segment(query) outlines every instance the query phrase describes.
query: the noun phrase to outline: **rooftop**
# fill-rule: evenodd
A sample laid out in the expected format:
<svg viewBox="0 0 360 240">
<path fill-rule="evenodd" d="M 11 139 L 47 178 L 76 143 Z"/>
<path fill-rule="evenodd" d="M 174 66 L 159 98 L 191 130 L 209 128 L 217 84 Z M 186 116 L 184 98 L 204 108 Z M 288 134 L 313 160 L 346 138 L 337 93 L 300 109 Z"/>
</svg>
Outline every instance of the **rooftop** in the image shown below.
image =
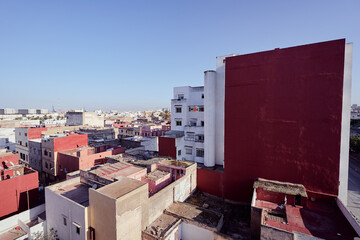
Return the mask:
<svg viewBox="0 0 360 240">
<path fill-rule="evenodd" d="M 162 178 L 168 175 L 170 175 L 170 173 L 168 172 L 156 169 L 156 170 L 153 171 L 149 173 L 144 177 L 153 181 L 157 181 L 157 180 Z"/>
<path fill-rule="evenodd" d="M 89 198 L 88 189 L 91 187 L 86 184 L 80 182 L 80 178 L 78 177 L 73 179 L 59 183 L 49 187 L 50 189 L 56 193 L 69 199 L 85 207 L 89 206 Z"/>
<path fill-rule="evenodd" d="M 85 146 L 87 147 L 83 147 L 71 149 L 69 150 L 61 151 L 61 153 L 69 155 L 76 156 L 77 152 L 80 151 L 91 149 L 95 149 L 93 147 Z"/>
<path fill-rule="evenodd" d="M 195 223 L 201 227 L 205 228 L 209 230 L 216 231 L 222 227 L 222 221 L 223 216 L 221 213 L 206 209 L 193 205 L 185 203 L 179 202 L 175 202 L 166 209 L 165 213 Z"/>
<path fill-rule="evenodd" d="M 308 198 L 305 187 L 301 184 L 296 184 L 292 183 L 275 181 L 271 180 L 261 179 L 263 178 L 258 178 L 254 183 L 254 188 L 261 188 L 267 191 L 282 193 L 292 195 L 299 195 Z"/>
<path fill-rule="evenodd" d="M 146 185 L 146 183 L 142 182 L 141 181 L 125 177 L 118 177 L 118 181 L 115 182 L 111 184 L 105 186 L 101 188 L 97 189 L 97 191 L 112 198 L 116 199 L 130 192 L 131 192 L 144 185 Z"/>
<path fill-rule="evenodd" d="M 138 166 L 145 167 L 149 166 L 150 165 L 154 164 L 163 160 L 167 158 L 153 158 L 146 160 L 139 160 L 127 157 L 123 157 L 122 155 L 124 154 L 118 154 L 120 155 L 115 155 L 108 157 L 107 158 L 107 159 L 111 159 L 125 163 L 133 164 Z"/>
<path fill-rule="evenodd" d="M 155 237 L 164 237 L 167 233 L 170 230 L 174 227 L 176 227 L 181 221 L 180 219 L 174 216 L 166 214 L 162 214 L 162 215 L 149 225 L 148 225 L 144 231 L 145 232 Z"/>
<path fill-rule="evenodd" d="M 7 149 L 1 149 L 0 152 L 0 157 L 9 156 L 9 155 L 13 155 L 15 153 L 5 150 Z"/>
<path fill-rule="evenodd" d="M 186 201 L 186 202 L 199 207 L 217 212 L 218 212 L 224 215 L 224 222 L 223 226 L 220 231 L 220 232 L 229 236 L 235 239 L 243 239 L 250 240 L 250 205 L 246 204 L 238 204 L 227 202 L 219 198 L 213 197 L 205 194 L 199 191 L 195 191 Z"/>
<path fill-rule="evenodd" d="M 290 232 L 297 232 L 325 239 L 335 240 L 346 239 L 353 239 L 356 234 L 336 205 L 330 206 L 323 203 L 314 203 L 313 208 L 309 209 L 305 207 L 287 204 L 282 208 L 278 204 L 260 200 L 256 200 L 255 206 L 265 209 L 264 213 L 264 220 L 263 224 L 270 226 Z"/>
<path fill-rule="evenodd" d="M 163 159 L 159 164 L 170 166 L 178 167 L 182 168 L 186 168 L 194 164 L 193 162 L 189 162 L 177 160 L 167 159 Z"/>
</svg>

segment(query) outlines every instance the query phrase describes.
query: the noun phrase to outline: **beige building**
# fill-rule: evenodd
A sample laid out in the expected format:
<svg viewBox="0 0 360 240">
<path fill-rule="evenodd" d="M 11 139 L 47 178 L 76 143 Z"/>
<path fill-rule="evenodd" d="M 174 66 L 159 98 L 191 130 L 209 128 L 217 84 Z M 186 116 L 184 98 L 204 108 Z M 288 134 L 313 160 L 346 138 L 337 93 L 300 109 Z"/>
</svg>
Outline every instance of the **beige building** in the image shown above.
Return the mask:
<svg viewBox="0 0 360 240">
<path fill-rule="evenodd" d="M 156 171 L 167 172 L 171 174 L 171 181 L 166 185 L 160 185 L 159 181 L 163 174 L 154 179 L 154 184 L 159 184 L 158 190 L 150 195 L 149 184 L 139 180 L 146 178 L 150 174 L 153 179 L 155 174 L 147 173 L 146 169 L 122 162 L 94 167 L 86 170 L 80 170 L 80 177 L 73 178 L 46 188 L 45 192 L 46 202 L 47 228 L 57 230 L 58 239 L 129 239 L 134 240 L 143 238 L 147 227 L 161 216 L 165 210 L 178 201 L 183 202 L 196 188 L 196 163 L 184 162 L 164 159 L 160 162 L 156 162 L 152 172 Z"/>
</svg>

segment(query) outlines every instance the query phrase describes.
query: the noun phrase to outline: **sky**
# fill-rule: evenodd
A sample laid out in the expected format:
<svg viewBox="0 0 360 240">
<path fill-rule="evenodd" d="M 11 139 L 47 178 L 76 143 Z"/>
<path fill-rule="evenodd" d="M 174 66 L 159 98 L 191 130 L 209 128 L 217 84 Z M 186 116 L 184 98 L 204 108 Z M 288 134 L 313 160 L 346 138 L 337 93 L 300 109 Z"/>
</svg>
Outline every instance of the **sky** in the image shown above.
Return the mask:
<svg viewBox="0 0 360 240">
<path fill-rule="evenodd" d="M 127 111 L 136 110 L 157 109 L 170 106 L 173 90 L 177 86 L 203 86 L 204 71 L 215 69 L 216 57 L 229 54 L 243 54 L 343 38 L 354 43 L 352 85 L 352 103 L 360 104 L 360 1 L 301 0 L 278 1 L 274 0 L 234 1 L 168 1 L 148 0 L 144 1 L 92 0 L 39 0 L 35 1 L 23 0 L 0 0 L 0 108 L 42 108 L 67 110 L 84 108 L 88 110 L 98 109 Z"/>
</svg>

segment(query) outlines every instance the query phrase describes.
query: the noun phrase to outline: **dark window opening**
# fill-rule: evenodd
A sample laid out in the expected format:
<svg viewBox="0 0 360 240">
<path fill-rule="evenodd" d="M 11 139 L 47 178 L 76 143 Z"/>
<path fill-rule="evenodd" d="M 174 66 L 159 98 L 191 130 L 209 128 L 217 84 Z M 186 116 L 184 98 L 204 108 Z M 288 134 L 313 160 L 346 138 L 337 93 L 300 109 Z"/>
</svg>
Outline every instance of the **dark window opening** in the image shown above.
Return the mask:
<svg viewBox="0 0 360 240">
<path fill-rule="evenodd" d="M 300 196 L 299 194 L 295 196 L 295 205 L 296 205 L 300 206 L 301 204 L 301 194 Z"/>
</svg>

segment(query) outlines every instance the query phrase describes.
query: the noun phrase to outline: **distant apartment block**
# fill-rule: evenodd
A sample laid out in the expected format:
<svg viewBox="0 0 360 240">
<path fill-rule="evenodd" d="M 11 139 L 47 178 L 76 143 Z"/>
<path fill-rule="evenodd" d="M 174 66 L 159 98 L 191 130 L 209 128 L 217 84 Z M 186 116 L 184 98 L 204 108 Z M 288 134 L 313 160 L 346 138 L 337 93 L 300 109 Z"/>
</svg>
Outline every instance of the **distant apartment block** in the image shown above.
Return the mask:
<svg viewBox="0 0 360 240">
<path fill-rule="evenodd" d="M 0 109 L 0 115 L 9 115 L 16 114 L 17 112 L 15 109 L 11 108 L 3 108 L 5 109 Z"/>
<path fill-rule="evenodd" d="M 176 154 L 176 159 L 183 160 L 192 161 L 200 163 L 204 163 L 204 128 L 205 124 L 204 117 L 204 98 L 205 96 L 204 87 L 191 87 L 174 87 L 174 97 L 171 101 L 171 131 L 167 132 L 165 137 L 159 140 L 160 142 L 173 141 L 170 139 L 163 139 L 166 138 L 175 138 Z M 166 154 L 160 151 L 159 155 Z"/>
<path fill-rule="evenodd" d="M 94 112 L 67 112 L 66 115 L 66 126 L 74 126 L 85 125 L 95 127 L 104 127 L 104 117 L 99 116 Z"/>
<path fill-rule="evenodd" d="M 111 128 L 113 127 L 107 128 L 94 128 L 89 127 L 85 128 L 79 128 L 76 132 L 80 134 L 87 134 L 89 143 L 94 142 L 105 141 L 109 141 L 113 140 L 117 138 L 117 134 L 118 130 L 117 128 Z"/>
<path fill-rule="evenodd" d="M 26 115 L 29 114 L 36 114 L 37 112 L 37 110 L 35 109 L 18 109 L 17 113 L 20 114 Z"/>
<path fill-rule="evenodd" d="M 36 109 L 36 114 L 48 114 L 49 113 L 48 109 Z"/>
</svg>

